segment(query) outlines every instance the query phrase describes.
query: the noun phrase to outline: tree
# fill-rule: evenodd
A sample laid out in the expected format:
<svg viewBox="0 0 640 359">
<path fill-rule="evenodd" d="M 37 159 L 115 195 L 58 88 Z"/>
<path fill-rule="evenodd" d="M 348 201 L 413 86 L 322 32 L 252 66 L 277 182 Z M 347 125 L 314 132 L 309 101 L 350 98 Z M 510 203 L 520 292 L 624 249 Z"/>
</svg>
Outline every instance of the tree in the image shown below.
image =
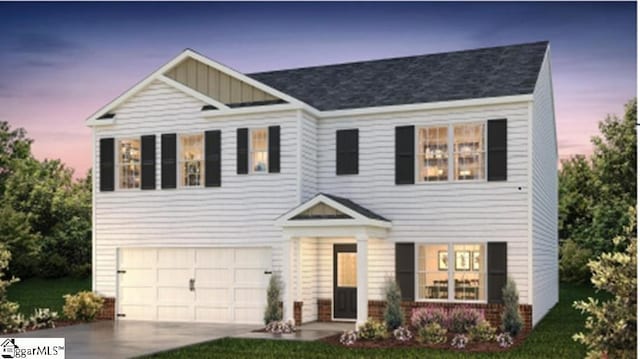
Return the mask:
<svg viewBox="0 0 640 359">
<path fill-rule="evenodd" d="M 523 320 L 519 311 L 519 295 L 516 284 L 513 278 L 509 277 L 502 291 L 504 307 L 501 319 L 502 319 L 502 330 L 509 333 L 513 336 L 516 336 L 520 331 L 523 325 Z"/>
<path fill-rule="evenodd" d="M 625 113 L 623 117 L 609 116 L 599 123 L 600 135 L 592 138 L 594 149 L 592 156 L 588 159 L 583 156 L 578 156 L 563 162 L 559 175 L 559 236 L 561 241 L 572 239 L 580 248 L 589 249 L 594 257 L 604 252 L 613 250 L 613 243 L 611 239 L 622 234 L 624 229 L 631 221 L 626 209 L 631 206 L 636 207 L 637 163 L 636 127 L 637 115 L 637 102 L 635 98 L 625 106 Z"/>
<path fill-rule="evenodd" d="M 635 207 L 630 207 L 628 216 L 632 219 L 630 225 L 625 228 L 623 235 L 616 237 L 613 241 L 615 248 L 614 252 L 601 254 L 596 261 L 590 261 L 588 265 L 592 272 L 591 282 L 598 291 L 603 290 L 612 294 L 614 298 L 601 302 L 591 297 L 586 301 L 573 302 L 574 307 L 583 313 L 588 313 L 585 325 L 586 332 L 574 335 L 573 339 L 587 346 L 588 350 L 587 358 L 600 358 L 604 357 L 625 359 L 630 358 L 636 358 L 637 342 L 637 279 L 636 275 L 637 263 L 636 215 Z"/>
<path fill-rule="evenodd" d="M 4 184 L 6 180 L 12 173 L 14 164 L 19 161 L 31 158 L 31 146 L 32 140 L 26 137 L 26 131 L 22 128 L 12 130 L 8 122 L 4 121 L 0 121 L 0 197 L 4 191 Z"/>
<path fill-rule="evenodd" d="M 384 320 L 386 325 L 389 330 L 394 330 L 403 325 L 404 323 L 404 315 L 401 306 L 401 292 L 399 287 L 396 281 L 392 279 L 388 279 L 386 285 L 385 291 L 386 297 L 386 307 L 384 313 Z"/>
<path fill-rule="evenodd" d="M 278 275 L 273 274 L 270 279 L 269 284 L 267 290 L 267 305 L 265 309 L 264 316 L 264 320 L 265 326 L 272 322 L 282 321 L 283 314 L 281 305 L 282 301 L 281 296 L 282 284 Z"/>
</svg>

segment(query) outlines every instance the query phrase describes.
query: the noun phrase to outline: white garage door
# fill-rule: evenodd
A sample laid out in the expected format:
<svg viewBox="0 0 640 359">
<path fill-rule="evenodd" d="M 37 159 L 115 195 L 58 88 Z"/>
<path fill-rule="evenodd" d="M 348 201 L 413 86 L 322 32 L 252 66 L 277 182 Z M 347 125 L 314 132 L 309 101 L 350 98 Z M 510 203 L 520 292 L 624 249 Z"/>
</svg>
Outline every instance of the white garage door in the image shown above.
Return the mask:
<svg viewBox="0 0 640 359">
<path fill-rule="evenodd" d="M 124 248 L 119 251 L 118 313 L 125 315 L 120 319 L 171 321 L 189 321 L 231 323 L 260 323 L 266 303 L 266 290 L 270 276 L 264 272 L 271 271 L 271 250 L 266 248 Z"/>
</svg>

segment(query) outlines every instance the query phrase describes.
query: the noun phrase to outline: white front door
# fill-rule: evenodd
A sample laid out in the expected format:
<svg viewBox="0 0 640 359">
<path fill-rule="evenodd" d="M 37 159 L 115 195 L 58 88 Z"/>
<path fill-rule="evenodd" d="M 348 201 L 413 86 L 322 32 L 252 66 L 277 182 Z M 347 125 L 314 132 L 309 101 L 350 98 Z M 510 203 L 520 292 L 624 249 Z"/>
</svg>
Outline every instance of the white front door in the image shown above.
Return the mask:
<svg viewBox="0 0 640 359">
<path fill-rule="evenodd" d="M 190 321 L 232 323 L 260 323 L 266 302 L 266 293 L 269 277 L 265 272 L 271 271 L 271 250 L 267 248 L 122 248 L 119 253 L 118 314 L 125 314 L 121 319 L 172 321 Z"/>
</svg>

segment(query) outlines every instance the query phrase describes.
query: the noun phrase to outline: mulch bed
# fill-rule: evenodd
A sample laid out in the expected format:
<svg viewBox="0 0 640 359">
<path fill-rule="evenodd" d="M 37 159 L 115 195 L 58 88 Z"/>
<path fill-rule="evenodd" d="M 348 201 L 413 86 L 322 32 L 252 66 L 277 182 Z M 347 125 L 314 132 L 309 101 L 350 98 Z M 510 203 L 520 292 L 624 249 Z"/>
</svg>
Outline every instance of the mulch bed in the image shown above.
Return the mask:
<svg viewBox="0 0 640 359">
<path fill-rule="evenodd" d="M 395 339 L 391 334 L 390 338 L 379 340 L 357 340 L 352 346 L 345 346 L 339 342 L 341 334 L 335 335 L 321 339 L 320 341 L 345 348 L 369 348 L 373 349 L 394 348 L 419 348 L 446 349 L 461 352 L 499 352 L 508 351 L 521 345 L 525 340 L 530 332 L 522 331 L 513 340 L 513 345 L 508 348 L 501 348 L 496 341 L 478 343 L 470 341 L 464 349 L 455 349 L 450 344 L 454 334 L 447 334 L 447 342 L 440 344 L 424 344 L 420 343 L 414 338 L 408 341 L 404 342 Z"/>
</svg>

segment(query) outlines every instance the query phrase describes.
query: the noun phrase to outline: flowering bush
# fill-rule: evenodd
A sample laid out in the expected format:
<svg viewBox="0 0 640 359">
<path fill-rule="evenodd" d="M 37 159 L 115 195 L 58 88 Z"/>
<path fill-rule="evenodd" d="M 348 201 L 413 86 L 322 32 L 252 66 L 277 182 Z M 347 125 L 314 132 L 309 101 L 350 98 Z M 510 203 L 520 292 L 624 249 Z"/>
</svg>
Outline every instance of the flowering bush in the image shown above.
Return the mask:
<svg viewBox="0 0 640 359">
<path fill-rule="evenodd" d="M 393 331 L 393 335 L 396 340 L 401 341 L 407 341 L 411 339 L 412 338 L 412 334 L 410 330 L 407 328 L 402 326 L 397 328 Z"/>
<path fill-rule="evenodd" d="M 468 333 L 470 329 L 474 327 L 484 318 L 484 314 L 482 311 L 467 307 L 457 307 L 450 312 L 449 319 L 449 330 L 455 333 Z"/>
<path fill-rule="evenodd" d="M 340 337 L 340 343 L 346 346 L 350 346 L 354 344 L 357 341 L 358 335 L 357 331 L 353 330 L 349 331 L 345 331 Z"/>
<path fill-rule="evenodd" d="M 295 324 L 290 321 L 287 322 L 283 321 L 272 321 L 265 327 L 265 331 L 270 333 L 277 334 L 286 334 L 293 333 L 297 330 L 295 330 Z"/>
<path fill-rule="evenodd" d="M 65 302 L 63 309 L 65 316 L 71 320 L 77 320 L 92 321 L 102 308 L 105 300 L 100 296 L 90 291 L 81 291 L 74 295 L 68 294 L 63 296 Z"/>
<path fill-rule="evenodd" d="M 442 308 L 417 308 L 412 311 L 411 320 L 411 325 L 417 329 L 422 328 L 432 323 L 436 323 L 440 325 L 443 329 L 448 327 L 448 316 L 446 311 Z"/>
<path fill-rule="evenodd" d="M 18 313 L 11 316 L 8 321 L 5 325 L 4 331 L 5 333 L 10 332 L 15 332 L 20 333 L 25 331 L 29 325 L 29 321 L 25 319 L 22 313 Z"/>
<path fill-rule="evenodd" d="M 417 335 L 417 340 L 421 343 L 433 344 L 437 344 L 444 343 L 446 339 L 447 330 L 439 324 L 435 322 L 432 322 L 419 329 Z"/>
<path fill-rule="evenodd" d="M 482 319 L 477 325 L 471 328 L 469 332 L 471 339 L 477 342 L 488 342 L 493 340 L 495 335 L 496 329 L 490 325 L 489 321 Z"/>
<path fill-rule="evenodd" d="M 469 340 L 464 334 L 456 334 L 453 338 L 451 342 L 451 346 L 457 349 L 464 349 L 466 346 Z"/>
<path fill-rule="evenodd" d="M 54 321 L 58 319 L 58 312 L 53 312 L 48 308 L 36 308 L 34 312 L 31 316 L 28 321 L 28 325 L 33 329 L 55 328 L 55 324 Z"/>
<path fill-rule="evenodd" d="M 499 334 L 496 338 L 496 340 L 501 348 L 507 348 L 513 345 L 513 340 L 511 336 L 508 332 L 506 332 Z"/>
<path fill-rule="evenodd" d="M 385 324 L 376 320 L 369 318 L 366 322 L 359 327 L 357 332 L 359 339 L 368 340 L 377 340 L 386 338 L 388 333 Z"/>
</svg>

